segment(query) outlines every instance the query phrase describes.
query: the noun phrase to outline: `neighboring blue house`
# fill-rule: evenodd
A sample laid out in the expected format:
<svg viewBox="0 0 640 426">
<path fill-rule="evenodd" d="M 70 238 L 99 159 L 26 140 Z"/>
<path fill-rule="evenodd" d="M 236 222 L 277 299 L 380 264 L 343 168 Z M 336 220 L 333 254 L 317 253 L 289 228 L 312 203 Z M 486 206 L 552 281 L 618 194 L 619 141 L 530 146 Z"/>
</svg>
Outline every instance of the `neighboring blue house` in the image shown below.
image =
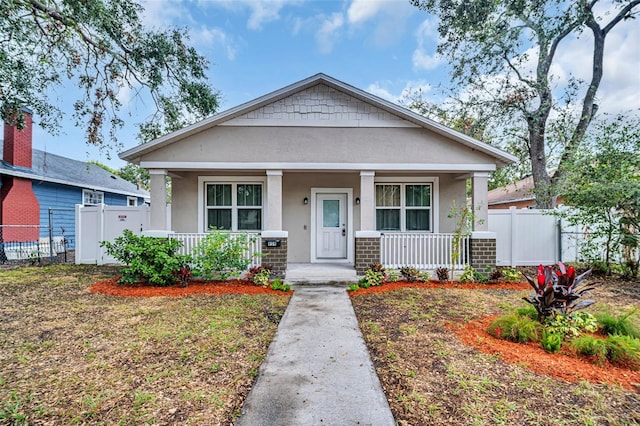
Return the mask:
<svg viewBox="0 0 640 426">
<path fill-rule="evenodd" d="M 27 114 L 27 128 L 21 131 L 5 124 L 4 140 L 0 147 L 0 228 L 3 232 L 0 236 L 4 242 L 15 241 L 28 241 L 49 236 L 49 222 L 51 214 L 54 236 L 63 236 L 68 240 L 69 248 L 73 249 L 75 245 L 75 204 L 91 205 L 103 203 L 114 206 L 133 206 L 142 205 L 149 197 L 148 192 L 98 166 L 38 150 L 32 149 L 31 132 L 31 117 Z M 32 225 L 39 225 L 39 230 Z"/>
</svg>

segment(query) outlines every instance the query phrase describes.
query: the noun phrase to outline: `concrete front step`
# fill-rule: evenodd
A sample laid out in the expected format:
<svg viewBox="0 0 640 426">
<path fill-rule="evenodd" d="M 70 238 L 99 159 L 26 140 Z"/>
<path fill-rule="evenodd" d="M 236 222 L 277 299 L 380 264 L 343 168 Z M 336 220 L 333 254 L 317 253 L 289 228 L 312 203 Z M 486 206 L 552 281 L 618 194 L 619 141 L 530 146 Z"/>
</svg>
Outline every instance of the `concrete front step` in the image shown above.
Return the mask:
<svg viewBox="0 0 640 426">
<path fill-rule="evenodd" d="M 309 263 L 290 263 L 287 267 L 285 278 L 285 282 L 291 284 L 327 284 L 331 283 L 348 284 L 357 282 L 358 278 L 353 265 L 332 263 L 311 264 Z"/>
</svg>

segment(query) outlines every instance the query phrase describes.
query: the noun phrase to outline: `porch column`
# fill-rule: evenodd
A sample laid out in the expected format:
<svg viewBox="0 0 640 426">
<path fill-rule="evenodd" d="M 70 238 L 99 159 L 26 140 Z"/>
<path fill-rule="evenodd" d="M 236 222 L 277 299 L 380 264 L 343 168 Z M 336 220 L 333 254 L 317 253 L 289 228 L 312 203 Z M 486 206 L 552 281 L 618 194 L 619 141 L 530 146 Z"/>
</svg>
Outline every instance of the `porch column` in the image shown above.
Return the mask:
<svg viewBox="0 0 640 426">
<path fill-rule="evenodd" d="M 360 230 L 355 232 L 355 269 L 360 276 L 368 269 L 370 264 L 381 262 L 380 243 L 381 234 L 376 229 L 375 206 L 375 171 L 361 171 L 360 176 L 361 180 L 360 185 Z"/>
<path fill-rule="evenodd" d="M 473 226 L 473 231 L 488 231 L 488 173 L 481 173 L 477 172 L 472 175 L 472 205 L 475 218 Z"/>
<path fill-rule="evenodd" d="M 484 271 L 488 268 L 493 269 L 496 265 L 496 234 L 493 232 L 489 232 L 488 221 L 488 173 L 483 173 L 477 172 L 472 175 L 472 206 L 475 219 L 473 225 L 473 230 L 470 240 L 470 264 L 476 269 L 480 271 Z"/>
<path fill-rule="evenodd" d="M 282 170 L 267 170 L 267 192 L 266 231 L 282 231 L 282 178 L 283 174 Z"/>
<path fill-rule="evenodd" d="M 360 188 L 360 231 L 375 231 L 376 228 L 375 223 L 375 186 L 374 181 L 375 175 L 375 171 L 361 171 L 360 174 L 361 179 Z"/>
<path fill-rule="evenodd" d="M 262 233 L 262 263 L 272 265 L 272 274 L 277 277 L 284 277 L 287 266 L 287 256 L 288 246 L 287 242 L 288 232 L 283 230 L 282 211 L 283 200 L 282 181 L 283 174 L 282 170 L 267 170 L 266 193 L 267 197 L 265 229 Z"/>
<path fill-rule="evenodd" d="M 150 226 L 151 230 L 156 230 L 169 231 L 170 226 L 167 222 L 167 210 L 166 181 L 167 171 L 163 169 L 150 169 L 150 198 L 151 202 L 150 211 Z"/>
</svg>

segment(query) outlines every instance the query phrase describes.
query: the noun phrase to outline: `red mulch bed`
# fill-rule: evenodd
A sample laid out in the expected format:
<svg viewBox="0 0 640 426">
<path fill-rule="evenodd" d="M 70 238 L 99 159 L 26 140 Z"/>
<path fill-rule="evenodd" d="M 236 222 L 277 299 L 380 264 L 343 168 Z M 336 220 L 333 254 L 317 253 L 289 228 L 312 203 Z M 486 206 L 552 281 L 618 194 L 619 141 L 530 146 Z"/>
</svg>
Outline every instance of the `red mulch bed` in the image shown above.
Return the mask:
<svg viewBox="0 0 640 426">
<path fill-rule="evenodd" d="M 484 290 L 497 289 L 516 290 L 520 291 L 527 290 L 531 288 L 529 284 L 525 282 L 517 283 L 477 284 L 479 283 L 461 283 L 457 282 L 449 283 L 444 283 L 433 280 L 428 282 L 417 282 L 411 283 L 404 281 L 385 283 L 379 286 L 375 286 L 350 292 L 349 293 L 351 297 L 362 295 L 371 294 L 382 293 L 403 288 L 420 288 L 433 289 L 450 288 L 461 289 Z"/>
<path fill-rule="evenodd" d="M 449 327 L 462 342 L 479 350 L 484 353 L 497 355 L 504 361 L 511 364 L 519 364 L 539 374 L 550 376 L 569 382 L 587 381 L 593 383 L 605 383 L 613 385 L 620 385 L 625 388 L 636 392 L 640 392 L 640 372 L 609 365 L 598 366 L 582 358 L 560 354 L 549 354 L 538 344 L 533 343 L 529 344 L 516 343 L 493 337 L 486 332 L 488 325 L 497 316 L 492 316 L 462 324 L 453 325 Z"/>
<path fill-rule="evenodd" d="M 243 280 L 212 281 L 204 282 L 190 282 L 187 287 L 172 286 L 164 287 L 145 285 L 128 285 L 118 284 L 119 277 L 114 278 L 94 283 L 89 289 L 90 292 L 125 297 L 182 297 L 194 294 L 264 294 L 283 295 L 292 294 L 292 292 L 277 291 L 255 285 L 249 281 Z"/>
</svg>

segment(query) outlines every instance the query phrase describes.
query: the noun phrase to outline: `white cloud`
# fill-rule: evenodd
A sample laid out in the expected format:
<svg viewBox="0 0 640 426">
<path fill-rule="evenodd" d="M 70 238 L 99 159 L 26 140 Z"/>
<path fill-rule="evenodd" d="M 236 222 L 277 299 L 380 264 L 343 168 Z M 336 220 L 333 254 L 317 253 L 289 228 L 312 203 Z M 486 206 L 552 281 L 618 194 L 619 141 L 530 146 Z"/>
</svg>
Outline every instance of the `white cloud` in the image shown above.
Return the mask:
<svg viewBox="0 0 640 426">
<path fill-rule="evenodd" d="M 334 13 L 330 16 L 325 18 L 316 34 L 316 39 L 321 53 L 327 54 L 331 52 L 340 35 L 340 30 L 344 24 L 344 16 L 340 13 Z"/>
<path fill-rule="evenodd" d="M 276 21 L 280 19 L 280 11 L 286 6 L 300 4 L 302 0 L 235 0 L 231 1 L 227 0 L 202 0 L 200 5 L 205 6 L 212 4 L 234 12 L 242 11 L 248 9 L 249 15 L 247 22 L 247 27 L 252 30 L 261 30 L 265 24 Z"/>
<path fill-rule="evenodd" d="M 418 45 L 414 51 L 412 57 L 412 63 L 414 70 L 432 70 L 440 66 L 442 62 L 442 57 L 435 51 L 438 40 L 437 23 L 435 18 L 426 18 L 416 31 L 416 37 Z"/>
<path fill-rule="evenodd" d="M 222 47 L 227 58 L 232 61 L 236 59 L 236 55 L 238 50 L 238 44 L 232 36 L 230 36 L 222 30 L 218 28 L 213 28 L 201 27 L 200 29 L 191 31 L 193 41 L 198 44 L 206 46 L 209 48 L 218 46 Z"/>
<path fill-rule="evenodd" d="M 372 83 L 367 87 L 366 91 L 394 103 L 399 104 L 410 95 L 419 91 L 424 95 L 430 92 L 432 88 L 430 84 L 423 80 L 419 80 L 415 81 L 393 82 L 389 81 L 377 82 Z M 394 90 L 391 86 L 396 86 L 396 91 L 394 94 Z M 403 87 L 398 90 L 397 87 Z"/>
<path fill-rule="evenodd" d="M 174 26 L 176 21 L 188 14 L 188 12 L 181 2 L 177 2 L 170 0 L 142 0 L 141 5 L 144 9 L 142 16 L 142 21 L 145 26 L 157 28 L 164 28 L 170 26 Z"/>
<path fill-rule="evenodd" d="M 384 8 L 385 3 L 392 3 L 387 0 L 354 0 L 349 7 L 347 14 L 348 20 L 351 23 L 358 23 L 366 21 L 374 16 Z"/>
</svg>

